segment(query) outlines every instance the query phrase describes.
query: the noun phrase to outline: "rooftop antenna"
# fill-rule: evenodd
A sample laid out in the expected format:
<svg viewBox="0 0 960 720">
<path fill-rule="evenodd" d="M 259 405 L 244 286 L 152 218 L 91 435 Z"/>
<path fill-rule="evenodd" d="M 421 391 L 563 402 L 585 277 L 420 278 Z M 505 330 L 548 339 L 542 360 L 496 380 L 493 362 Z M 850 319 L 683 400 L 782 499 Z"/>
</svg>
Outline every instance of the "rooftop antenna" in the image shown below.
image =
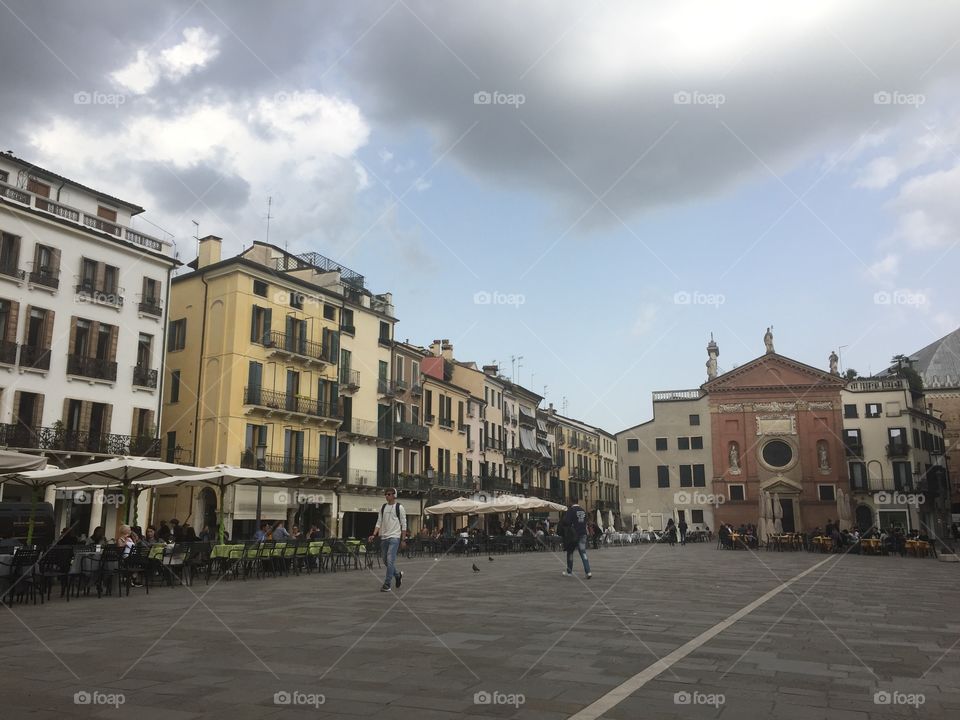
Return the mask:
<svg viewBox="0 0 960 720">
<path fill-rule="evenodd" d="M 545 384 L 543 387 L 543 396 L 546 400 L 547 395 L 548 385 Z"/>
<path fill-rule="evenodd" d="M 566 397 L 567 396 L 563 396 L 561 400 L 561 404 L 562 412 L 565 416 L 566 415 L 568 406 L 568 401 Z"/>
<path fill-rule="evenodd" d="M 272 204 L 272 196 L 268 196 L 268 206 L 266 218 L 266 242 L 269 243 L 270 222 L 272 218 L 271 212 Z M 286 245 L 285 248 L 286 251 Z"/>
<path fill-rule="evenodd" d="M 516 373 L 518 369 L 518 365 L 518 361 L 522 360 L 524 356 L 517 356 L 511 355 L 511 382 L 516 382 Z M 520 363 L 519 367 L 523 367 Z"/>
<path fill-rule="evenodd" d="M 195 220 L 191 221 L 195 228 L 195 233 L 193 237 L 197 242 L 197 257 L 199 257 L 199 222 Z"/>
</svg>

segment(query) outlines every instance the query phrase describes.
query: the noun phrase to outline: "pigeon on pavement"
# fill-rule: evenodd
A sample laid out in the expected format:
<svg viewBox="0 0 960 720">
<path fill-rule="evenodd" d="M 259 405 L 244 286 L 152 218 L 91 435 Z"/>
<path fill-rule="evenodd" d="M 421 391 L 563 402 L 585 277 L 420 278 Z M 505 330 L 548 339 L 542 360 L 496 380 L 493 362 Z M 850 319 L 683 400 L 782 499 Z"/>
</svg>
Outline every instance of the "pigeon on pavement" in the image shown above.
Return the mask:
<svg viewBox="0 0 960 720">
<path fill-rule="evenodd" d="M 488 556 L 488 560 L 491 562 L 495 561 L 494 560 L 494 558 Z"/>
<path fill-rule="evenodd" d="M 476 572 L 480 572 L 479 566 L 478 568 L 475 562 L 472 566 L 473 571 Z"/>
</svg>

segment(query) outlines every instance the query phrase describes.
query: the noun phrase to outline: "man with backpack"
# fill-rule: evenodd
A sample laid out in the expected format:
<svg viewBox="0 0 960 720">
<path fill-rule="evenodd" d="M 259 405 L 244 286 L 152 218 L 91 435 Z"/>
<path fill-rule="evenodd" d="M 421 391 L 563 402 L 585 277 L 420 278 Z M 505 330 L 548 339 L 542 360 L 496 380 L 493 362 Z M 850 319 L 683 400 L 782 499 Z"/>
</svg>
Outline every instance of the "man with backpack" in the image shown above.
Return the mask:
<svg viewBox="0 0 960 720">
<path fill-rule="evenodd" d="M 381 549 L 386 567 L 384 583 L 381 588 L 381 592 L 391 592 L 391 580 L 395 581 L 396 589 L 401 586 L 403 572 L 396 569 L 396 561 L 398 550 L 405 548 L 405 541 L 408 536 L 406 514 L 404 508 L 396 500 L 396 488 L 388 488 L 385 492 L 386 501 L 381 507 L 373 534 L 369 539 L 370 543 L 379 536 L 381 540 Z"/>
<path fill-rule="evenodd" d="M 568 509 L 560 523 L 560 528 L 563 539 L 567 566 L 564 576 L 569 576 L 573 574 L 573 550 L 578 550 L 587 579 L 592 578 L 587 552 L 587 537 L 588 531 L 587 512 L 575 501 Z"/>
</svg>

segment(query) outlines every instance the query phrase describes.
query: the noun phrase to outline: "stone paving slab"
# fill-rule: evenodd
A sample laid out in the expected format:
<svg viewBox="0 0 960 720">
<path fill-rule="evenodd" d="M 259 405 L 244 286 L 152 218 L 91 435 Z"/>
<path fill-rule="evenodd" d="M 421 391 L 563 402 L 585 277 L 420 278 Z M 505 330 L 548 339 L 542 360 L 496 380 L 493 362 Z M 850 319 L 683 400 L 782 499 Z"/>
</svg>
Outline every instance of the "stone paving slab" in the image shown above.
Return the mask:
<svg viewBox="0 0 960 720">
<path fill-rule="evenodd" d="M 473 574 L 469 558 L 403 561 L 404 583 L 400 593 L 378 593 L 382 570 L 215 582 L 135 592 L 128 598 L 104 597 L 0 608 L 0 718 L 135 718 L 142 720 L 321 718 L 527 718 L 547 720 L 569 717 L 717 623 L 826 557 L 807 553 L 730 553 L 705 544 L 685 547 L 638 546 L 591 552 L 594 579 L 562 578 L 563 558 L 550 553 L 498 556 Z M 844 556 L 830 560 L 689 654 L 602 716 L 608 718 L 750 718 L 858 720 L 960 717 L 960 623 L 957 616 L 959 566 L 909 558 Z M 73 701 L 77 692 L 124 695 L 122 707 Z M 324 696 L 322 705 L 283 704 L 277 693 Z M 874 702 L 877 692 L 891 692 L 890 704 Z M 916 708 L 903 703 L 919 694 L 924 700 Z"/>
</svg>

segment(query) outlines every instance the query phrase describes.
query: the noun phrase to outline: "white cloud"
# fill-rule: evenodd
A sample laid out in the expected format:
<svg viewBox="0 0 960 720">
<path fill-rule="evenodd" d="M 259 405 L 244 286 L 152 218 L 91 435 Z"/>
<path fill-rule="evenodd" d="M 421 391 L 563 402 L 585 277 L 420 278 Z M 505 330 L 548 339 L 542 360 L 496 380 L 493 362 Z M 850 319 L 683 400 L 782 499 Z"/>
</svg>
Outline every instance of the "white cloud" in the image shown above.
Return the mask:
<svg viewBox="0 0 960 720">
<path fill-rule="evenodd" d="M 282 237 L 293 247 L 319 235 L 335 243 L 338 231 L 352 221 L 355 195 L 363 189 L 365 176 L 352 156 L 368 142 L 369 126 L 358 108 L 350 102 L 313 92 L 297 93 L 287 103 L 270 98 L 248 101 L 201 102 L 182 108 L 177 115 L 144 113 L 130 118 L 122 127 L 108 137 L 71 116 L 59 116 L 34 131 L 30 141 L 40 161 L 70 177 L 97 179 L 96 187 L 155 209 L 163 203 L 152 199 L 139 173 L 142 165 L 169 169 L 169 183 L 182 183 L 180 174 L 199 166 L 214 168 L 218 174 L 242 180 L 249 186 L 250 206 L 226 217 L 219 216 L 199 201 L 192 209 L 187 206 L 177 209 L 189 217 L 150 214 L 151 219 L 177 233 L 189 219 L 200 219 L 207 230 L 223 236 L 234 252 L 253 238 L 260 238 L 267 195 L 274 197 L 271 238 Z M 122 163 L 110 167 L 110 158 L 122 159 Z M 202 195 L 206 188 L 198 188 L 193 193 Z"/>
<path fill-rule="evenodd" d="M 891 253 L 869 266 L 867 272 L 873 279 L 881 281 L 891 281 L 896 277 L 900 264 L 900 258 L 898 254 Z"/>
<path fill-rule="evenodd" d="M 111 78 L 125 89 L 135 94 L 146 94 L 163 78 L 175 83 L 197 70 L 202 69 L 219 54 L 219 37 L 208 32 L 201 27 L 190 27 L 183 31 L 184 41 L 151 55 L 149 48 L 139 49 L 134 60 L 126 66 L 111 74 Z"/>
<path fill-rule="evenodd" d="M 381 149 L 378 153 L 382 163 L 386 165 L 390 163 L 394 156 L 393 153 L 386 149 Z"/>
<path fill-rule="evenodd" d="M 892 202 L 892 206 L 900 215 L 892 238 L 894 242 L 902 242 L 915 249 L 926 249 L 944 246 L 960 238 L 960 207 L 956 201 L 960 191 L 960 161 L 948 169 L 935 171 L 912 179 L 902 185 L 897 196 Z"/>
</svg>

